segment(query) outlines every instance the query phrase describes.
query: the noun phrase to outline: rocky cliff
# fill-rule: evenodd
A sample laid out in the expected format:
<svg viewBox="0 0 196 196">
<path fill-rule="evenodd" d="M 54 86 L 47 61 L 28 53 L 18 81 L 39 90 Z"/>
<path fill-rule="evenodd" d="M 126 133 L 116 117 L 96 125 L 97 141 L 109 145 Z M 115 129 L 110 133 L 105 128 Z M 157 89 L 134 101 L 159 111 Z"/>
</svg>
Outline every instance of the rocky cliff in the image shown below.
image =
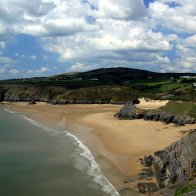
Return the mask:
<svg viewBox="0 0 196 196">
<path fill-rule="evenodd" d="M 158 181 L 159 187 L 162 188 L 175 183 L 182 183 L 188 180 L 192 179 L 196 177 L 196 129 L 190 133 L 190 134 L 185 137 L 162 150 L 154 153 L 154 161 L 152 166 L 153 168 L 154 174 L 156 177 Z"/>
<path fill-rule="evenodd" d="M 160 151 L 155 152 L 154 155 L 144 156 L 144 158 L 141 158 L 140 161 L 144 168 L 143 170 L 145 175 L 149 176 L 149 170 L 151 176 L 153 176 L 157 179 L 157 183 L 151 182 L 146 181 L 138 183 L 139 192 L 144 194 L 156 192 L 159 190 L 159 194 L 167 196 L 174 195 L 178 196 L 187 195 L 195 195 L 196 189 L 196 129 L 192 130 L 191 129 L 189 134 L 183 138 Z"/>
</svg>

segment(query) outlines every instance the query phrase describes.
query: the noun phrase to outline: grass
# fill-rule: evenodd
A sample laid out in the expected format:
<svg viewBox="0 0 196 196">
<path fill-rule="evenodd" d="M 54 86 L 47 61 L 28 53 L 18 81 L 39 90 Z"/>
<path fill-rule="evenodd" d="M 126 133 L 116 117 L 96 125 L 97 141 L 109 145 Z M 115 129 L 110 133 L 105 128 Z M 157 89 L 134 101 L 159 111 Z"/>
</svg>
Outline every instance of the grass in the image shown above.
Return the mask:
<svg viewBox="0 0 196 196">
<path fill-rule="evenodd" d="M 191 116 L 196 117 L 196 104 L 191 102 L 181 102 L 169 101 L 165 106 L 160 109 L 162 111 L 164 111 L 171 114 L 177 114 L 181 115 L 183 114 L 187 114 Z"/>
<path fill-rule="evenodd" d="M 146 92 L 157 93 L 162 93 L 178 89 L 183 88 L 186 86 L 189 86 L 186 84 L 177 83 L 163 82 L 156 82 L 154 83 L 147 83 L 147 87 Z"/>
<path fill-rule="evenodd" d="M 179 185 L 177 186 L 175 191 L 174 196 L 182 196 L 186 193 L 193 192 L 191 191 L 196 190 L 196 184 L 189 184 L 187 185 Z"/>
<path fill-rule="evenodd" d="M 101 86 L 97 87 L 94 87 L 82 88 L 75 90 L 70 90 L 63 94 L 58 97 L 58 98 L 68 100 L 86 100 L 93 101 L 91 100 L 110 101 L 110 100 L 117 101 L 128 101 L 138 96 L 138 95 L 137 91 L 136 91 L 131 88 L 119 86 Z"/>
</svg>

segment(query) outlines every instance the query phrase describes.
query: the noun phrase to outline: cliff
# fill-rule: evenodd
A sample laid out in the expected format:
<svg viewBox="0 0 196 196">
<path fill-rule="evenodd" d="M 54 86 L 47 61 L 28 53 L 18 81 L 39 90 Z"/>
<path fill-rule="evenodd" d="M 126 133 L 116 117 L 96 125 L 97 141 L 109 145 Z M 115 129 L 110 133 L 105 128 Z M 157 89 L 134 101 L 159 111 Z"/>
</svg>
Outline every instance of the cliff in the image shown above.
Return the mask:
<svg viewBox="0 0 196 196">
<path fill-rule="evenodd" d="M 154 161 L 152 166 L 153 168 L 154 174 L 156 177 L 158 181 L 159 187 L 162 188 L 175 183 L 182 183 L 188 180 L 192 179 L 196 177 L 196 129 L 190 133 L 190 134 L 178 141 L 174 143 L 162 150 L 154 153 Z"/>
<path fill-rule="evenodd" d="M 196 189 L 196 133 L 196 129 L 190 131 L 190 133 L 186 136 L 178 141 L 177 141 L 164 149 L 160 151 L 155 152 L 153 156 L 152 155 L 146 156 L 140 159 L 141 163 L 144 167 L 143 171 L 146 171 L 144 175 L 149 175 L 153 176 L 157 179 L 157 183 L 155 182 L 142 182 L 138 183 L 139 192 L 144 194 L 156 192 L 158 191 L 161 195 L 170 196 L 174 196 L 195 195 Z"/>
</svg>

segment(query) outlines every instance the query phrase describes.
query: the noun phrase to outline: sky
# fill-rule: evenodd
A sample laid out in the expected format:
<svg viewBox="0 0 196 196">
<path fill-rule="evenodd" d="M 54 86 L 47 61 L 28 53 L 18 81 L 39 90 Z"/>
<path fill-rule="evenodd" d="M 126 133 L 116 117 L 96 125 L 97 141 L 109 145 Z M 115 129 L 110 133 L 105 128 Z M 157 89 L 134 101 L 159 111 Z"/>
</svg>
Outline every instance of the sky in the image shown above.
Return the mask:
<svg viewBox="0 0 196 196">
<path fill-rule="evenodd" d="M 159 72 L 196 72 L 196 0 L 31 0 L 0 0 L 0 79 L 45 76 L 53 75 L 67 72 L 84 71 L 100 68 L 115 67 L 127 67 L 147 70 Z"/>
</svg>

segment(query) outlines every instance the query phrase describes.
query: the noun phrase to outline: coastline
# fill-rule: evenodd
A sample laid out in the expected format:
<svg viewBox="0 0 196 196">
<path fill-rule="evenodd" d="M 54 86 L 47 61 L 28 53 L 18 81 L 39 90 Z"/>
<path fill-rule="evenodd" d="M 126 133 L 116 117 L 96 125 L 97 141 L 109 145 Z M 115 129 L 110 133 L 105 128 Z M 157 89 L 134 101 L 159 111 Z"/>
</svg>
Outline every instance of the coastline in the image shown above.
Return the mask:
<svg viewBox="0 0 196 196">
<path fill-rule="evenodd" d="M 173 125 L 166 125 L 160 122 L 152 122 L 141 120 L 134 120 L 130 121 L 113 119 L 113 115 L 122 107 L 118 105 L 48 105 L 44 103 L 39 103 L 35 105 L 27 105 L 27 103 L 4 103 L 9 106 L 11 110 L 24 113 L 31 118 L 37 121 L 46 123 L 51 126 L 64 128 L 70 131 L 70 133 L 76 136 L 89 148 L 100 166 L 103 173 L 115 187 L 119 190 L 129 187 L 129 191 L 134 190 L 138 180 L 138 175 L 141 171 L 142 168 L 137 160 L 145 155 L 148 155 L 169 145 L 184 136 L 184 133 L 193 127 L 193 125 L 188 125 L 184 127 L 176 127 Z M 143 102 L 138 106 L 144 109 L 149 108 L 153 109 L 163 105 L 166 103 L 150 102 Z"/>
</svg>

